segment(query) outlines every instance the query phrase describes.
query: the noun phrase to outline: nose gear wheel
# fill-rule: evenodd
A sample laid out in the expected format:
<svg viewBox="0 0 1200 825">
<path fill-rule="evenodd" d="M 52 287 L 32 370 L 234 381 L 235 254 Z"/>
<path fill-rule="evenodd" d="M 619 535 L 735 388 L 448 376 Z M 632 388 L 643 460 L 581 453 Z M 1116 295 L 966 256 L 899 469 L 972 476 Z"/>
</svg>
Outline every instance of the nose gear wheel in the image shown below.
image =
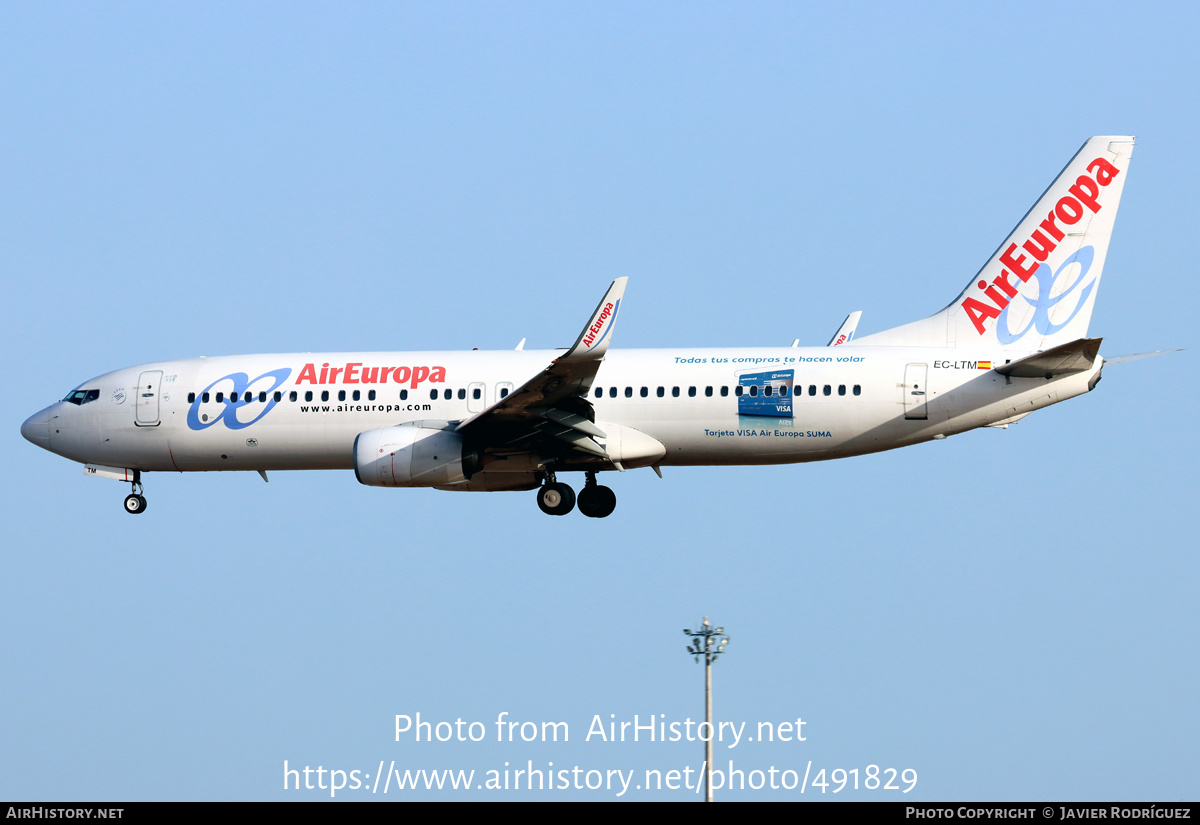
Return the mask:
<svg viewBox="0 0 1200 825">
<path fill-rule="evenodd" d="M 140 470 L 133 470 L 132 492 L 124 500 L 124 507 L 126 512 L 132 514 L 140 514 L 144 512 L 147 506 L 147 501 L 143 494 L 144 490 L 141 481 Z"/>
</svg>

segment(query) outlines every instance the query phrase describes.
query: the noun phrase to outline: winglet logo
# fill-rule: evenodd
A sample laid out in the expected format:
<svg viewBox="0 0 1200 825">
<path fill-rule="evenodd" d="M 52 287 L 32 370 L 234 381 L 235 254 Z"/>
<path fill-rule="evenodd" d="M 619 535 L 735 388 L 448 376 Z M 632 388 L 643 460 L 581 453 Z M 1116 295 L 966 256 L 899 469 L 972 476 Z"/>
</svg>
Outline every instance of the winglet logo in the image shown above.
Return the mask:
<svg viewBox="0 0 1200 825">
<path fill-rule="evenodd" d="M 259 420 L 269 412 L 277 403 L 271 394 L 287 380 L 292 370 L 286 367 L 265 373 L 253 379 L 243 372 L 234 373 L 218 379 L 196 395 L 196 399 L 189 408 L 187 416 L 187 424 L 190 429 L 198 431 L 203 430 L 223 421 L 227 428 L 236 430 L 246 428 Z M 206 415 L 201 420 L 201 406 L 206 395 L 224 382 L 231 382 L 229 396 L 227 401 L 218 402 L 219 412 L 210 418 Z M 274 382 L 270 387 L 262 386 L 258 392 L 265 392 L 268 400 L 264 403 L 250 401 L 251 394 L 250 389 L 266 379 L 274 378 Z M 252 403 L 262 403 L 262 410 L 249 421 L 241 421 L 238 417 L 238 411 Z"/>
<path fill-rule="evenodd" d="M 611 329 L 610 321 L 616 314 L 620 301 L 614 302 L 609 302 L 602 308 L 595 321 L 589 328 L 583 339 L 584 346 L 589 349 L 600 343 L 607 335 Z"/>
<path fill-rule="evenodd" d="M 1077 224 L 1085 215 L 1085 207 L 1094 214 L 1103 208 L 1099 198 L 1102 188 L 1111 184 L 1120 171 L 1104 158 L 1096 158 L 1085 167 L 1091 175 L 1079 175 L 1074 183 L 1020 248 L 1031 257 L 1018 253 L 1017 243 L 1010 243 L 998 259 L 1005 268 L 990 284 L 981 279 L 975 286 L 980 291 L 964 299 L 961 305 L 980 336 L 985 334 L 987 318 L 996 318 L 996 337 L 1005 344 L 1014 342 L 1035 326 L 1043 334 L 1049 334 L 1065 326 L 1079 311 L 1094 288 L 1095 280 L 1083 287 L 1075 309 L 1067 320 L 1059 324 L 1051 323 L 1048 310 L 1081 285 L 1094 257 L 1094 246 L 1082 247 L 1063 262 L 1051 276 L 1047 260 L 1067 234 L 1066 228 Z M 1010 333 L 1007 324 L 1008 309 L 1018 296 L 1035 308 L 1034 319 L 1020 333 Z M 1071 263 L 1080 263 L 1080 273 L 1070 286 L 1051 297 L 1056 281 Z M 1038 295 L 1031 299 L 1020 292 L 1019 286 L 1037 276 Z M 1014 284 L 1008 279 L 1014 273 L 1021 283 Z"/>
</svg>

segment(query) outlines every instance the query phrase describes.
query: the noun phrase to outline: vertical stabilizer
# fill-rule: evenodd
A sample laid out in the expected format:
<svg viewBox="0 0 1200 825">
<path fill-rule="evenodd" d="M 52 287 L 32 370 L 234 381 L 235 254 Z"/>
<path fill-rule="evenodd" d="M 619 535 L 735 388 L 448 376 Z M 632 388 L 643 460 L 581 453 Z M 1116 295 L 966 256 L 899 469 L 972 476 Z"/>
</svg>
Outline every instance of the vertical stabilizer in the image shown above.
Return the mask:
<svg viewBox="0 0 1200 825">
<path fill-rule="evenodd" d="M 959 347 L 983 344 L 1019 351 L 1037 352 L 1086 336 L 1134 143 L 1133 136 L 1102 136 L 1089 139 L 956 299 L 942 311 L 922 320 L 854 340 L 845 345 Z"/>
</svg>

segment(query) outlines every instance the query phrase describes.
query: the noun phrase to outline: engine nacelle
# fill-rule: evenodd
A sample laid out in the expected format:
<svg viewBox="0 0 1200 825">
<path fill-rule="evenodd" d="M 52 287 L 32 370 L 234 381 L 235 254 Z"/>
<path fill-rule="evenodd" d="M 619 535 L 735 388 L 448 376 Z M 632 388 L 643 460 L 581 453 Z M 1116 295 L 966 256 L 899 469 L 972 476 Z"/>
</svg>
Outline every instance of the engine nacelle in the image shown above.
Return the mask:
<svg viewBox="0 0 1200 825">
<path fill-rule="evenodd" d="M 460 483 L 470 478 L 477 466 L 474 454 L 466 450 L 462 435 L 439 427 L 447 422 L 410 422 L 394 427 L 365 431 L 356 437 L 353 450 L 356 476 L 363 485 L 390 487 L 428 487 Z"/>
</svg>

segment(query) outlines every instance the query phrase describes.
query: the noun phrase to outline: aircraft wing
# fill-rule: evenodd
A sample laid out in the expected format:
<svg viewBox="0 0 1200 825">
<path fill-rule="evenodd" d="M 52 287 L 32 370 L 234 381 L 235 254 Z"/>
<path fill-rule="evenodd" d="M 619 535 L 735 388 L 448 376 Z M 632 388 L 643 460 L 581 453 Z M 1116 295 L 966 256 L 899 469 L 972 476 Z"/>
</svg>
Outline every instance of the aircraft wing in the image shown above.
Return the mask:
<svg viewBox="0 0 1200 825">
<path fill-rule="evenodd" d="M 538 374 L 476 415 L 461 422 L 455 431 L 477 438 L 491 450 L 525 452 L 549 447 L 553 450 L 566 450 L 607 458 L 607 453 L 593 440 L 593 436 L 604 437 L 605 433 L 593 423 L 594 413 L 586 397 L 607 349 L 627 280 L 624 276 L 613 282 L 570 349 L 554 360 Z"/>
</svg>

